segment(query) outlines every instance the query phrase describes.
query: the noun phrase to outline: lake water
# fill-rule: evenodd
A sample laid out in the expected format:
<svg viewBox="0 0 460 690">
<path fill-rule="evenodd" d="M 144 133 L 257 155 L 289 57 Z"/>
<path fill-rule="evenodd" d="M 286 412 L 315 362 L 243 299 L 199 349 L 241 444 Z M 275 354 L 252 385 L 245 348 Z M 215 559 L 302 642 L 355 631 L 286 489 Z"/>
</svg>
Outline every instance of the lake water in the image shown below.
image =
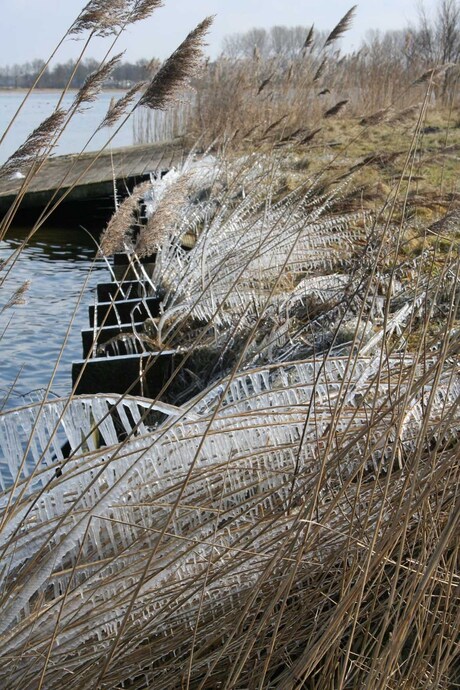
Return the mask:
<svg viewBox="0 0 460 690">
<path fill-rule="evenodd" d="M 0 163 L 5 161 L 24 141 L 31 132 L 47 117 L 52 113 L 59 100 L 60 91 L 38 91 L 31 94 L 13 126 L 0 147 Z M 112 98 L 118 99 L 123 92 L 111 92 L 102 92 L 96 102 L 87 107 L 84 112 L 76 114 L 73 118 L 68 128 L 63 133 L 53 154 L 76 153 L 81 151 L 106 114 Z M 25 92 L 11 91 L 0 91 L 0 136 L 4 131 L 25 96 Z M 128 121 L 110 144 L 113 148 L 133 144 L 133 127 L 132 122 Z M 107 141 L 114 129 L 109 130 L 105 128 L 96 134 L 92 140 L 87 150 L 99 150 Z M 70 92 L 65 96 L 62 107 L 67 108 L 71 105 L 76 92 Z"/>
<path fill-rule="evenodd" d="M 52 394 L 61 395 L 71 391 L 71 363 L 82 356 L 81 329 L 88 326 L 88 305 L 93 302 L 96 283 L 111 279 L 104 262 L 93 263 L 96 252 L 94 241 L 85 232 L 60 228 L 41 228 L 23 249 L 4 284 L 0 286 L 0 312 L 13 294 L 27 279 L 31 284 L 24 297 L 25 303 L 16 305 L 0 313 L 0 409 L 10 408 L 40 397 L 40 390 L 47 386 L 79 297 L 83 289 L 82 301 L 77 310 L 60 364 L 51 388 Z M 0 163 L 5 161 L 23 142 L 30 132 L 52 112 L 58 101 L 58 92 L 37 92 L 32 94 L 14 126 L 0 148 Z M 103 92 L 96 103 L 73 119 L 70 127 L 64 133 L 54 154 L 78 153 L 105 116 L 112 97 L 118 98 L 122 93 Z M 0 93 L 0 134 L 4 132 L 11 118 L 24 97 L 24 92 L 4 91 Z M 28 228 L 14 228 L 0 245 L 0 263 L 9 259 L 27 235 Z M 132 124 L 128 122 L 112 142 L 112 147 L 132 144 L 133 136 Z M 93 139 L 88 150 L 95 150 L 104 145 L 110 132 L 104 129 Z M 63 104 L 65 108 L 71 104 L 75 93 L 68 93 Z M 6 272 L 5 267 L 0 274 L 0 281 Z"/>
<path fill-rule="evenodd" d="M 17 406 L 41 396 L 39 391 L 47 386 L 78 299 L 83 289 L 82 303 L 77 310 L 62 358 L 51 388 L 52 394 L 65 395 L 71 390 L 71 362 L 82 357 L 81 329 L 88 327 L 88 305 L 93 302 L 96 283 L 110 280 L 110 274 L 104 262 L 93 263 L 96 252 L 94 241 L 84 232 L 66 228 L 41 228 L 22 250 L 4 284 L 1 283 L 7 269 L 0 270 L 0 410 Z M 37 91 L 30 96 L 17 121 L 0 147 L 0 164 L 6 160 L 24 141 L 29 134 L 52 112 L 58 102 L 59 92 Z M 102 92 L 97 102 L 73 118 L 70 126 L 64 133 L 54 154 L 75 153 L 81 151 L 106 114 L 111 99 L 120 97 L 121 92 Z M 25 92 L 0 91 L 0 134 L 2 134 L 23 99 Z M 27 235 L 29 228 L 12 228 L 5 241 L 0 242 L 0 268 L 3 261 L 8 261 Z M 133 124 L 129 121 L 116 136 L 110 146 L 125 146 L 133 143 Z M 13 294 L 26 281 L 31 281 L 23 303 L 1 311 Z M 104 129 L 95 136 L 87 150 L 97 150 L 105 144 L 110 132 Z M 74 93 L 68 93 L 62 105 L 67 108 L 73 101 Z"/>
<path fill-rule="evenodd" d="M 81 328 L 88 328 L 88 305 L 93 303 L 96 283 L 110 280 L 110 274 L 103 260 L 93 263 L 96 252 L 94 241 L 83 231 L 68 232 L 64 229 L 39 229 L 23 250 L 5 282 L 0 288 L 0 312 L 15 291 L 26 281 L 30 281 L 30 286 L 24 297 L 25 303 L 5 309 L 0 315 L 0 408 L 10 408 L 41 396 L 39 390 L 47 386 L 80 295 L 82 299 L 70 329 L 70 334 L 55 378 L 51 388 L 53 394 L 64 395 L 71 390 L 71 362 L 82 357 Z M 0 263 L 10 258 L 26 236 L 28 229 L 13 229 L 5 241 L 0 242 Z"/>
</svg>

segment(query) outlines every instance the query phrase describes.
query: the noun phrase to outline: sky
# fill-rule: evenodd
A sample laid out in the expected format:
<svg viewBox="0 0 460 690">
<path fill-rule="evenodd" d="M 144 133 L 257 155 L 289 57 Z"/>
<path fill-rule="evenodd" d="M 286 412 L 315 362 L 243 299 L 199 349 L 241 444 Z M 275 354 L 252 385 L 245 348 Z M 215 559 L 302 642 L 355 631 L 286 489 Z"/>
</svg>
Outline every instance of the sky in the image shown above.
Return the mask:
<svg viewBox="0 0 460 690">
<path fill-rule="evenodd" d="M 149 19 L 128 29 L 117 45 L 117 52 L 126 48 L 124 59 L 133 62 L 139 59 L 166 58 L 177 46 L 191 29 L 208 15 L 215 15 L 214 25 L 209 36 L 207 52 L 214 58 L 220 53 L 224 36 L 257 27 L 269 28 L 274 25 L 294 26 L 301 25 L 307 27 L 314 23 L 318 29 L 331 29 L 353 4 L 353 0 L 164 0 L 164 6 L 153 13 Z M 0 65 L 19 64 L 48 56 L 79 12 L 86 4 L 85 0 L 0 0 L 1 20 Z M 345 50 L 356 49 L 369 29 L 399 29 L 416 20 L 418 0 L 362 0 L 358 4 L 355 20 L 343 44 Z M 57 61 L 63 62 L 75 56 L 81 47 L 78 41 L 68 39 L 58 53 Z M 100 40 L 90 45 L 87 57 L 101 58 L 107 43 Z M 424 4 L 428 12 L 436 6 L 438 0 L 425 0 Z"/>
</svg>

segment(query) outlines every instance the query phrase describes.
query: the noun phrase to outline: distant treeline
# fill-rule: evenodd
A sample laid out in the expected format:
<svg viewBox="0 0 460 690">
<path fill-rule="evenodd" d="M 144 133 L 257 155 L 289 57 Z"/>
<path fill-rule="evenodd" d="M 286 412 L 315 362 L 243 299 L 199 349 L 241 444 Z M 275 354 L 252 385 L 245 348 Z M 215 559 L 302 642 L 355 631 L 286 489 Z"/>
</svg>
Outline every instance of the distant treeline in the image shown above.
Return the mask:
<svg viewBox="0 0 460 690">
<path fill-rule="evenodd" d="M 318 31 L 312 27 L 297 27 L 274 26 L 269 29 L 253 28 L 246 32 L 227 36 L 224 40 L 221 56 L 214 62 L 208 61 L 204 75 L 228 70 L 228 65 L 243 67 L 243 75 L 247 67 L 243 62 L 247 60 L 257 60 L 252 67 L 261 73 L 265 71 L 265 78 L 272 74 L 271 66 L 288 67 L 292 63 L 312 61 L 320 56 L 323 62 L 320 72 L 324 75 L 328 68 L 346 63 L 348 68 L 369 71 L 370 66 L 389 69 L 396 79 L 401 71 L 407 74 L 413 70 L 442 64 L 457 65 L 460 61 L 460 0 L 438 0 L 435 12 L 428 16 L 420 4 L 415 25 L 394 31 L 369 30 L 359 49 L 352 54 L 344 55 L 336 44 L 328 44 L 328 32 Z M 100 67 L 99 61 L 90 58 L 82 61 L 77 65 L 71 60 L 46 68 L 38 84 L 38 88 L 65 88 L 71 75 L 71 88 L 81 88 L 88 76 Z M 134 63 L 120 62 L 112 71 L 105 84 L 108 87 L 128 88 L 136 82 L 149 80 L 160 64 L 158 60 L 141 59 Z M 18 88 L 32 86 L 46 63 L 42 59 L 30 62 L 0 67 L 0 87 Z"/>
<path fill-rule="evenodd" d="M 65 63 L 59 63 L 46 69 L 38 84 L 38 88 L 64 88 L 73 72 L 75 70 L 71 83 L 71 88 L 81 88 L 89 74 L 97 70 L 100 65 L 99 61 L 90 58 L 83 61 L 75 68 L 75 62 L 70 60 Z M 153 71 L 159 62 L 142 59 L 134 63 L 124 62 L 115 67 L 106 83 L 106 88 L 125 88 L 137 82 L 151 78 Z M 27 88 L 34 84 L 45 63 L 42 59 L 22 64 L 17 64 L 0 67 L 0 88 Z"/>
</svg>

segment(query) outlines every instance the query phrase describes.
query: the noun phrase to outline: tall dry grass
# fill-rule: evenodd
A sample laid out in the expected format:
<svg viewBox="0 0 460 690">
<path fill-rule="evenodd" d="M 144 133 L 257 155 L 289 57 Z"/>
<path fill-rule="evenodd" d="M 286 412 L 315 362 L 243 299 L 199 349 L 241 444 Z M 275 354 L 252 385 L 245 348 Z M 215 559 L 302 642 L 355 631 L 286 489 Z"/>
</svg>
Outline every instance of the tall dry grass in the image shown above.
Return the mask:
<svg viewBox="0 0 460 690">
<path fill-rule="evenodd" d="M 261 55 L 256 48 L 252 55 L 224 53 L 216 60 L 207 62 L 206 68 L 193 83 L 194 91 L 164 118 L 139 109 L 134 122 L 136 141 L 153 141 L 181 136 L 193 142 L 199 138 L 205 147 L 225 138 L 235 144 L 252 146 L 276 142 L 284 138 L 300 143 L 323 124 L 324 115 L 342 101 L 344 107 L 342 114 L 359 119 L 392 109 L 393 113 L 420 106 L 424 96 L 423 82 L 418 81 L 428 67 L 421 55 L 408 58 L 403 47 L 389 36 L 370 40 L 352 54 L 342 54 L 338 42 L 344 30 L 340 22 L 325 40 L 323 33 L 306 33 L 305 43 L 295 52 Z M 430 97 L 433 105 L 447 107 L 458 106 L 458 66 L 450 64 L 434 76 Z"/>
<path fill-rule="evenodd" d="M 459 593 L 459 298 L 458 209 L 452 208 L 435 222 L 422 226 L 420 252 L 405 254 L 408 220 L 404 214 L 433 81 L 418 86 L 423 99 L 400 176 L 382 208 L 372 216 L 344 211 L 353 176 L 329 184 L 326 172 L 286 193 L 282 167 L 284 147 L 298 123 L 285 111 L 291 100 L 306 96 L 324 58 L 320 56 L 293 93 L 281 82 L 285 110 L 267 112 L 265 138 L 272 132 L 277 145 L 264 154 L 190 160 L 122 204 L 102 236 L 101 247 L 107 254 L 122 248 L 130 253 L 132 268 L 143 274 L 137 255 L 154 251 L 158 254 L 150 287 L 163 301 L 159 318 L 150 320 L 152 367 L 163 348 L 176 347 L 181 360 L 156 399 L 106 395 L 49 400 L 0 414 L 1 469 L 0 586 L 0 680 L 7 690 L 70 688 L 307 688 L 313 690 L 356 688 L 453 688 L 458 685 Z M 242 112 L 237 96 L 245 91 L 230 68 L 214 85 L 235 92 L 234 108 L 210 135 L 230 135 Z M 279 78 L 258 71 L 252 85 L 262 98 Z M 152 213 L 137 235 L 131 229 L 141 197 Z M 82 16 L 95 32 L 101 4 L 93 1 Z M 347 96 L 338 93 L 320 108 L 321 117 Z M 124 117 L 134 108 L 130 98 L 114 111 Z M 334 32 L 347 26 L 347 15 Z M 106 14 L 100 31 L 108 31 Z"/>
</svg>

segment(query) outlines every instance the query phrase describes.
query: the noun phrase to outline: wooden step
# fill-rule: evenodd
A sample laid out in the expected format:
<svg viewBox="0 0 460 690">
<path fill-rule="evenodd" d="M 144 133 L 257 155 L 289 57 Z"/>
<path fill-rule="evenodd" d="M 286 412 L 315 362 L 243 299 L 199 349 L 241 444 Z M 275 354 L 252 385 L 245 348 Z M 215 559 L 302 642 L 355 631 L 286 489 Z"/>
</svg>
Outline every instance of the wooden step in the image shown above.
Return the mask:
<svg viewBox="0 0 460 690">
<path fill-rule="evenodd" d="M 91 327 L 95 325 L 100 326 L 104 321 L 104 326 L 112 326 L 120 324 L 130 324 L 133 319 L 136 322 L 142 321 L 150 317 L 158 316 L 159 313 L 160 299 L 151 297 L 141 301 L 137 298 L 133 299 L 102 302 L 97 302 L 97 317 L 95 320 L 95 313 L 96 309 L 95 305 L 89 305 L 89 322 Z"/>
<path fill-rule="evenodd" d="M 152 295 L 153 289 L 151 285 L 144 281 L 137 281 L 133 280 L 133 281 L 99 283 L 97 286 L 97 298 L 99 302 L 105 302 L 114 299 L 118 300 L 127 299 L 141 298 Z"/>
<path fill-rule="evenodd" d="M 85 363 L 83 359 L 72 364 L 72 383 L 75 384 L 81 373 L 81 378 L 76 389 L 76 394 L 115 393 L 122 394 L 129 390 L 129 394 L 153 398 L 158 394 L 173 371 L 179 364 L 184 355 L 178 353 L 174 350 L 166 350 L 161 353 L 145 353 L 140 355 L 94 358 Z M 133 383 L 133 388 L 129 389 Z"/>
<path fill-rule="evenodd" d="M 144 321 L 139 322 L 105 327 L 96 329 L 92 328 L 84 329 L 82 331 L 83 358 L 86 358 L 92 347 L 94 339 L 96 340 L 96 345 L 103 344 L 122 333 L 135 332 L 142 333 Z"/>
<path fill-rule="evenodd" d="M 133 261 L 129 255 L 125 253 L 114 254 L 112 259 L 113 273 L 115 277 L 116 281 L 143 281 L 143 272 L 150 277 L 153 273 L 155 263 L 156 255 L 152 255 L 141 259 L 137 259 Z M 142 264 L 142 269 L 138 264 Z"/>
<path fill-rule="evenodd" d="M 127 266 L 131 264 L 132 260 L 129 254 L 125 253 L 117 253 L 113 255 L 113 266 Z M 156 258 L 156 254 L 153 254 L 146 257 L 138 258 L 133 261 L 135 265 L 139 263 L 145 266 L 155 262 Z"/>
</svg>

